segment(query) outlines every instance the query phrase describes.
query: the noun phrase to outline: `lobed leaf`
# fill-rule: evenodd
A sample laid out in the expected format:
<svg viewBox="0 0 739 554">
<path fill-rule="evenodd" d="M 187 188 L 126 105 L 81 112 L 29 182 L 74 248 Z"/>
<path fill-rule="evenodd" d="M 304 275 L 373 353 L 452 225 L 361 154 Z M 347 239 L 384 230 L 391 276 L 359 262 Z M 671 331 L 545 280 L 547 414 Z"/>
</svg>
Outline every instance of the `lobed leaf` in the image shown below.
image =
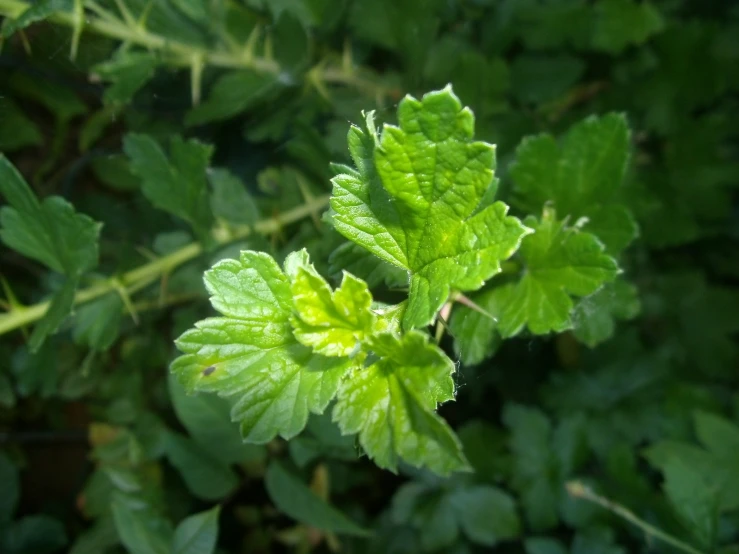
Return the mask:
<svg viewBox="0 0 739 554">
<path fill-rule="evenodd" d="M 98 246 L 97 242 L 101 225 L 85 215 L 77 213 L 72 205 L 60 197 L 52 196 L 40 202 L 21 175 L 5 157 L 0 153 L 0 192 L 6 199 L 9 205 L 0 209 L 0 239 L 11 248 L 25 256 L 33 259 L 60 273 L 73 277 L 77 277 L 96 266 L 98 259 Z"/>
<path fill-rule="evenodd" d="M 560 217 L 570 217 L 574 222 L 583 218 L 583 229 L 596 235 L 606 246 L 610 253 L 619 253 L 638 235 L 638 229 L 632 215 L 618 197 L 629 159 L 630 149 L 630 134 L 624 115 L 609 114 L 602 117 L 590 117 L 572 127 L 560 144 L 552 135 L 544 134 L 524 139 L 517 149 L 515 162 L 509 171 L 514 182 L 513 203 L 526 212 L 539 213 L 548 202 L 553 205 Z"/>
<path fill-rule="evenodd" d="M 619 272 L 616 261 L 605 253 L 603 246 L 595 236 L 570 227 L 556 220 L 553 210 L 546 210 L 540 221 L 530 216 L 524 222 L 535 230 L 534 234 L 526 237 L 522 243 L 520 254 L 525 270 L 517 283 L 505 286 L 507 298 L 499 313 L 498 330 L 504 338 L 516 335 L 526 326 L 534 335 L 560 331 L 572 327 L 571 314 L 573 307 L 571 296 L 586 296 L 595 292 L 605 283 L 614 279 Z"/>
<path fill-rule="evenodd" d="M 417 466 L 425 466 L 437 473 L 444 475 L 456 471 L 468 471 L 469 467 L 458 440 L 444 420 L 434 413 L 437 404 L 454 398 L 453 363 L 439 348 L 429 342 L 427 336 L 417 331 L 410 331 L 401 338 L 391 334 L 382 334 L 370 339 L 371 348 L 379 359 L 367 367 L 353 369 L 340 386 L 332 416 L 344 434 L 358 434 L 360 444 L 378 466 L 395 471 L 400 459 Z"/>
<path fill-rule="evenodd" d="M 379 331 L 381 322 L 371 310 L 372 298 L 366 283 L 346 272 L 339 288 L 332 292 L 328 284 L 309 263 L 302 263 L 293 271 L 291 289 L 296 314 L 291 319 L 294 335 L 301 344 L 311 347 L 315 352 L 328 356 L 349 356 L 358 351 L 361 343 L 373 334 Z"/>
<path fill-rule="evenodd" d="M 124 140 L 124 150 L 131 161 L 131 169 L 142 181 L 142 192 L 155 206 L 188 222 L 201 239 L 207 238 L 213 218 L 209 204 L 206 177 L 206 172 L 212 153 L 212 148 L 195 140 L 185 140 L 175 135 L 170 142 L 170 152 L 168 156 L 151 136 L 139 134 L 128 134 Z"/>
<path fill-rule="evenodd" d="M 365 128 L 351 127 L 348 138 L 350 151 L 356 168 L 337 167 L 339 174 L 334 177 L 331 203 L 333 224 L 340 233 L 387 262 L 406 270 L 410 279 L 409 301 L 403 320 L 404 329 L 424 326 L 431 322 L 453 289 L 466 291 L 479 289 L 485 281 L 500 271 L 500 262 L 513 254 L 528 231 L 517 218 L 506 216 L 508 207 L 499 201 L 485 206 L 483 200 L 493 180 L 494 147 L 486 143 L 473 141 L 474 115 L 463 107 L 449 86 L 442 90 L 426 94 L 420 101 L 407 95 L 398 107 L 399 127 L 385 125 L 381 134 L 376 131 L 372 112 L 366 115 Z"/>
<path fill-rule="evenodd" d="M 175 341 L 178 347 L 185 354 L 172 363 L 172 370 L 189 391 L 211 391 L 233 399 L 232 418 L 240 422 L 243 437 L 250 442 L 266 443 L 278 435 L 288 439 L 296 435 L 305 427 L 309 412 L 321 413 L 335 394 L 340 380 L 352 363 L 349 359 L 323 357 L 297 341 L 291 328 L 292 300 L 289 280 L 269 255 L 244 250 L 239 260 L 223 260 L 205 274 L 205 281 L 214 308 L 225 316 L 201 321 Z"/>
</svg>

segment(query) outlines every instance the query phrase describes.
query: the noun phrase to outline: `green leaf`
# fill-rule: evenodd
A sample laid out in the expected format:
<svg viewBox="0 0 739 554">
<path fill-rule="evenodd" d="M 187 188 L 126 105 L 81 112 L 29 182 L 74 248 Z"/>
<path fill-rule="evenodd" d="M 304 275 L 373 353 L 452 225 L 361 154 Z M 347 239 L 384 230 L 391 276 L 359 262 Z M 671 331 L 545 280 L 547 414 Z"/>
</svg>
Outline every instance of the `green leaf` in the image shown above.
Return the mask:
<svg viewBox="0 0 739 554">
<path fill-rule="evenodd" d="M 0 151 L 5 152 L 9 152 L 30 146 L 37 146 L 43 144 L 43 137 L 37 125 L 29 118 L 25 114 L 18 105 L 9 98 L 2 98 L 0 101 L 0 119 L 3 123 L 0 127 Z"/>
<path fill-rule="evenodd" d="M 211 554 L 215 551 L 218 535 L 218 520 L 220 513 L 220 506 L 216 506 L 211 509 L 188 517 L 181 521 L 175 530 L 171 550 L 172 554 Z"/>
<path fill-rule="evenodd" d="M 52 554 L 57 552 L 67 544 L 67 539 L 64 527 L 61 522 L 47 515 L 31 515 L 16 521 L 9 525 L 0 536 L 0 550 L 5 554 Z"/>
<path fill-rule="evenodd" d="M 286 84 L 293 84 L 297 79 L 292 74 L 304 68 L 310 62 L 311 46 L 306 30 L 298 19 L 285 12 L 278 18 L 271 29 L 274 47 L 274 57 L 283 71 L 279 79 Z"/>
<path fill-rule="evenodd" d="M 193 438 L 200 446 L 204 450 L 210 453 L 217 459 L 225 463 L 239 463 L 260 454 L 262 447 L 243 443 L 238 427 L 233 425 L 230 416 L 230 406 L 228 401 L 213 394 L 203 393 L 192 395 L 187 395 L 184 389 L 172 373 L 168 381 L 170 398 L 178 418 Z"/>
<path fill-rule="evenodd" d="M 289 269 L 295 314 L 291 319 L 295 338 L 302 344 L 312 348 L 314 352 L 327 356 L 349 356 L 358 351 L 361 343 L 374 334 L 382 330 L 381 322 L 371 310 L 372 297 L 365 282 L 345 272 L 340 287 L 332 291 L 328 284 L 308 261 L 306 253 L 305 260 L 295 267 Z"/>
<path fill-rule="evenodd" d="M 4 525 L 12 519 L 18 502 L 20 493 L 19 474 L 17 466 L 2 452 L 0 452 L 0 526 Z"/>
<path fill-rule="evenodd" d="M 623 280 L 616 280 L 605 285 L 593 294 L 580 300 L 572 313 L 572 320 L 575 336 L 579 340 L 592 348 L 598 344 L 612 337 L 615 329 L 615 320 L 627 320 L 635 318 L 641 310 L 641 305 L 636 287 Z"/>
<path fill-rule="evenodd" d="M 339 428 L 331 419 L 330 414 L 327 412 L 319 415 L 315 414 L 310 417 L 305 431 L 298 437 L 291 440 L 289 444 L 290 455 L 295 463 L 302 468 L 317 459 L 333 459 L 349 461 L 355 461 L 358 455 L 354 437 L 347 435 L 342 435 Z"/>
<path fill-rule="evenodd" d="M 34 101 L 42 105 L 56 117 L 57 123 L 69 121 L 74 118 L 87 112 L 88 108 L 72 88 L 63 85 L 58 81 L 28 72 L 15 72 L 7 81 L 18 97 L 28 101 Z M 48 5 L 45 1 L 35 5 L 31 9 Z M 65 134 L 66 130 L 57 127 L 56 131 Z"/>
<path fill-rule="evenodd" d="M 119 51 L 114 58 L 105 62 L 98 64 L 91 69 L 92 73 L 111 84 L 105 91 L 103 97 L 105 104 L 124 104 L 130 102 L 134 96 L 154 75 L 158 62 L 154 55 L 144 52 Z"/>
<path fill-rule="evenodd" d="M 368 455 L 379 466 L 395 472 L 400 459 L 416 466 L 425 466 L 437 473 L 445 475 L 455 471 L 469 471 L 469 467 L 458 440 L 446 423 L 434 412 L 438 403 L 450 400 L 454 398 L 453 363 L 439 348 L 429 342 L 427 335 L 412 330 L 400 338 L 391 334 L 383 334 L 370 338 L 369 345 L 378 359 L 368 367 L 354 369 L 341 384 L 332 416 L 344 434 L 358 434 L 360 443 Z"/>
<path fill-rule="evenodd" d="M 567 54 L 548 55 L 529 53 L 525 53 L 516 57 L 511 65 L 511 77 L 512 91 L 519 100 L 525 103 L 541 103 L 554 100 L 563 95 L 578 82 L 586 67 L 582 60 Z"/>
<path fill-rule="evenodd" d="M 266 443 L 278 435 L 288 438 L 295 436 L 305 427 L 309 412 L 321 413 L 333 397 L 350 364 L 348 360 L 320 356 L 298 342 L 292 332 L 290 321 L 293 307 L 289 280 L 274 260 L 266 254 L 244 251 L 239 260 L 223 260 L 205 274 L 205 284 L 210 294 L 213 307 L 225 316 L 200 321 L 175 342 L 184 354 L 172 364 L 172 370 L 189 391 L 209 391 L 233 398 L 232 419 L 240 421 L 243 436 L 248 442 Z"/>
<path fill-rule="evenodd" d="M 638 230 L 631 214 L 620 199 L 620 191 L 629 159 L 630 149 L 630 134 L 624 115 L 609 114 L 601 117 L 592 116 L 573 126 L 560 144 L 548 133 L 524 139 L 516 150 L 516 159 L 509 172 L 514 182 L 513 203 L 525 212 L 539 213 L 547 203 L 552 203 L 559 217 L 570 217 L 573 222 L 583 219 L 582 229 L 596 235 L 607 246 L 609 253 L 619 253 L 637 236 Z"/>
<path fill-rule="evenodd" d="M 0 238 L 7 245 L 25 256 L 40 262 L 53 270 L 75 278 L 96 266 L 98 259 L 98 247 L 97 242 L 101 225 L 85 215 L 77 213 L 71 204 L 57 196 L 48 197 L 41 203 L 17 170 L 4 156 L 0 153 L 0 192 L 6 199 L 9 205 L 0 208 Z"/>
<path fill-rule="evenodd" d="M 709 475 L 705 475 L 701 470 L 678 458 L 670 458 L 663 469 L 665 479 L 663 487 L 674 509 L 702 548 L 713 550 L 716 543 L 720 497 L 719 490 Z"/>
<path fill-rule="evenodd" d="M 112 292 L 100 298 L 83 305 L 76 310 L 73 333 L 74 340 L 79 344 L 85 344 L 90 348 L 99 351 L 106 351 L 117 339 L 120 325 L 123 315 L 123 302 L 118 292 Z"/>
<path fill-rule="evenodd" d="M 707 412 L 697 411 L 694 417 L 696 434 L 700 442 L 719 459 L 729 463 L 736 458 L 739 451 L 739 427 L 737 424 L 717 415 Z"/>
<path fill-rule="evenodd" d="M 367 536 L 369 532 L 347 517 L 341 512 L 316 495 L 307 485 L 287 470 L 278 462 L 273 462 L 269 465 L 265 478 L 265 485 L 271 499 L 279 510 L 297 521 L 318 529 L 353 536 Z"/>
<path fill-rule="evenodd" d="M 527 538 L 524 542 L 524 545 L 526 554 L 568 554 L 568 550 L 558 541 L 553 539 L 540 537 L 535 537 L 531 538 Z"/>
<path fill-rule="evenodd" d="M 500 262 L 515 252 L 527 230 L 516 218 L 506 216 L 508 207 L 500 202 L 478 209 L 493 180 L 494 146 L 473 140 L 474 116 L 468 108 L 464 108 L 450 88 L 424 95 L 421 101 L 408 96 L 401 101 L 398 110 L 399 127 L 385 125 L 380 136 L 376 132 L 372 113 L 367 115 L 365 129 L 351 127 L 348 138 L 350 151 L 357 169 L 341 166 L 333 180 L 333 194 L 331 200 L 333 224 L 339 232 L 384 260 L 408 271 L 410 278 L 409 302 L 403 321 L 404 328 L 422 327 L 431 322 L 453 289 L 465 291 L 478 289 L 491 277 L 500 271 Z"/>
<path fill-rule="evenodd" d="M 29 339 L 28 345 L 31 352 L 36 352 L 44 342 L 47 337 L 55 333 L 64 321 L 71 311 L 73 307 L 75 294 L 78 283 L 78 278 L 74 277 L 67 279 L 62 288 L 53 295 L 48 309 L 44 315 L 39 321 L 35 327 Z"/>
<path fill-rule="evenodd" d="M 401 288 L 407 286 L 407 272 L 400 268 L 378 259 L 359 245 L 352 242 L 345 242 L 332 252 L 329 258 L 329 272 L 332 277 L 341 275 L 344 270 L 364 280 L 369 288 L 373 288 L 384 282 L 386 286 L 393 288 Z"/>
<path fill-rule="evenodd" d="M 543 530 L 554 526 L 558 520 L 557 507 L 557 494 L 550 480 L 550 468 L 554 468 L 553 453 L 550 446 L 551 425 L 548 419 L 538 410 L 513 405 L 505 407 L 504 416 L 505 425 L 511 429 L 510 446 L 514 456 L 514 472 L 512 484 L 521 494 L 521 501 L 525 510 L 529 523 L 534 530 Z"/>
<path fill-rule="evenodd" d="M 698 439 L 705 448 L 701 448 L 692 444 L 678 441 L 664 440 L 651 445 L 644 453 L 648 461 L 663 472 L 667 481 L 667 472 L 674 460 L 687 467 L 678 466 L 670 468 L 673 474 L 686 473 L 686 487 L 704 486 L 707 494 L 712 491 L 718 495 L 718 508 L 723 512 L 737 509 L 739 505 L 739 468 L 736 463 L 736 452 L 733 448 L 739 443 L 739 428 L 736 424 L 716 415 L 698 411 L 695 415 L 695 426 Z M 702 510 L 708 510 L 712 502 L 709 497 L 704 497 Z M 707 537 L 707 525 L 702 525 L 702 537 Z M 696 479 L 705 479 L 704 485 L 696 485 Z M 673 483 L 672 487 L 678 488 L 679 483 Z"/>
<path fill-rule="evenodd" d="M 526 326 L 533 334 L 545 334 L 551 332 L 559 332 L 572 327 L 571 315 L 573 308 L 572 296 L 586 296 L 595 292 L 605 283 L 614 279 L 619 271 L 616 261 L 603 252 L 603 246 L 595 236 L 575 228 L 567 228 L 563 222 L 557 222 L 553 211 L 546 209 L 540 222 L 531 216 L 525 220 L 525 224 L 535 229 L 535 234 L 525 237 L 519 253 L 526 271 L 515 285 L 505 285 L 507 299 L 498 314 L 499 319 L 498 330 L 505 337 L 516 335 Z"/>
<path fill-rule="evenodd" d="M 45 19 L 56 12 L 71 12 L 72 8 L 72 0 L 42 0 L 32 4 L 18 17 L 3 27 L 3 37 L 8 38 L 14 34 L 18 30 L 25 28 L 34 23 Z"/>
<path fill-rule="evenodd" d="M 95 524 L 77 536 L 74 543 L 71 547 L 69 554 L 99 554 L 117 546 L 119 542 L 117 531 L 112 517 L 105 517 L 97 520 Z"/>
<path fill-rule="evenodd" d="M 233 118 L 251 109 L 264 100 L 276 94 L 282 85 L 275 74 L 249 70 L 240 70 L 226 73 L 215 82 L 206 101 L 190 110 L 186 116 L 185 121 L 186 125 L 191 126 L 201 125 L 205 123 Z"/>
<path fill-rule="evenodd" d="M 152 517 L 151 508 L 147 503 L 134 502 L 117 493 L 113 499 L 111 506 L 116 529 L 121 542 L 130 554 L 171 554 L 170 547 L 172 530 L 161 524 L 159 517 Z"/>
<path fill-rule="evenodd" d="M 188 222 L 201 239 L 207 237 L 213 219 L 207 195 L 206 171 L 213 151 L 212 147 L 191 139 L 186 141 L 178 136 L 171 137 L 169 158 L 156 141 L 148 135 L 130 134 L 124 138 L 124 151 L 131 160 L 131 169 L 142 181 L 142 189 L 145 195 L 155 206 Z"/>
<path fill-rule="evenodd" d="M 393 519 L 398 523 L 409 523 L 418 529 L 423 549 L 427 551 L 447 551 L 456 541 L 461 530 L 471 542 L 487 546 L 493 546 L 502 541 L 514 538 L 520 535 L 521 527 L 513 499 L 498 488 L 486 485 L 471 485 L 463 484 L 459 481 L 450 481 L 445 486 L 414 482 L 407 483 L 400 488 L 393 498 Z"/>
<path fill-rule="evenodd" d="M 255 223 L 259 217 L 259 211 L 253 198 L 247 191 L 240 179 L 224 169 L 213 169 L 208 171 L 208 179 L 212 187 L 211 202 L 211 208 L 215 216 L 222 218 L 230 223 L 250 225 Z"/>
<path fill-rule="evenodd" d="M 545 414 L 536 409 L 514 404 L 509 404 L 504 407 L 503 420 L 510 431 L 509 446 L 513 455 L 511 485 L 519 493 L 522 506 L 529 525 L 535 532 L 554 528 L 558 522 L 562 503 L 565 498 L 564 482 L 581 460 L 585 437 L 582 420 L 575 418 L 561 419 L 559 425 L 554 429 Z"/>
<path fill-rule="evenodd" d="M 513 499 L 509 495 L 494 487 L 486 486 L 477 486 L 460 490 L 453 494 L 451 501 L 463 532 L 467 535 L 472 542 L 488 546 L 493 546 L 499 542 L 517 537 L 521 534 L 521 525 Z"/>
<path fill-rule="evenodd" d="M 166 435 L 165 449 L 167 456 L 172 464 L 176 467 L 192 494 L 201 499 L 211 501 L 222 499 L 238 486 L 238 477 L 225 461 L 216 458 L 214 454 L 205 450 L 192 440 L 172 432 Z"/>
<path fill-rule="evenodd" d="M 595 4 L 596 21 L 593 33 L 593 48 L 615 54 L 619 54 L 627 47 L 631 45 L 640 45 L 647 41 L 651 36 L 661 31 L 664 27 L 665 23 L 659 11 L 649 2 L 640 2 L 633 0 L 604 0 Z"/>
</svg>

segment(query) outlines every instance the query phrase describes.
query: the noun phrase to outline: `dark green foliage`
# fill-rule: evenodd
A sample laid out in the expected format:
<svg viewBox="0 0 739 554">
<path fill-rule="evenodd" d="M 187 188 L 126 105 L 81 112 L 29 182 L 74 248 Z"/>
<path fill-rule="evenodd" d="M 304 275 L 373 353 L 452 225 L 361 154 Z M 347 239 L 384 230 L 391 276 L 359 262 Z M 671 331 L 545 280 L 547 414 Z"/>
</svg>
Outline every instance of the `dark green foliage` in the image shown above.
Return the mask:
<svg viewBox="0 0 739 554">
<path fill-rule="evenodd" d="M 0 553 L 31 554 L 276 552 L 578 554 L 664 553 L 735 554 L 739 551 L 739 10 L 733 3 L 695 0 L 41 0 L 0 0 Z M 474 114 L 474 141 L 469 151 L 440 135 L 469 136 L 473 124 L 444 93 L 422 97 L 447 86 Z M 467 195 L 427 205 L 453 167 Z M 207 295 L 227 318 L 215 320 Z"/>
</svg>

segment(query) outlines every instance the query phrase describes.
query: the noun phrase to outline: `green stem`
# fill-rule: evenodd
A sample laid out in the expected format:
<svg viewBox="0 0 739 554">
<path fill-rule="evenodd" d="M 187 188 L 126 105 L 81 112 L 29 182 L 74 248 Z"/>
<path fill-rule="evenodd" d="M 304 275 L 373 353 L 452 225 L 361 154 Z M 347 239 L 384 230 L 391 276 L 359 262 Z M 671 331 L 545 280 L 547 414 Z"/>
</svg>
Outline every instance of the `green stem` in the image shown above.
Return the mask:
<svg viewBox="0 0 739 554">
<path fill-rule="evenodd" d="M 201 243 L 193 242 L 171 253 L 118 276 L 112 276 L 76 293 L 74 303 L 76 305 L 83 304 L 113 291 L 123 291 L 130 295 L 158 280 L 161 276 L 171 272 L 180 266 L 198 257 L 203 251 Z M 229 233 L 215 236 L 216 243 L 223 244 L 243 239 L 254 233 L 266 235 L 278 231 L 282 226 L 290 224 L 309 216 L 317 210 L 325 207 L 328 203 L 329 195 L 323 195 L 276 217 L 258 221 L 253 227 L 241 227 Z M 0 315 L 0 335 L 25 326 L 39 320 L 46 312 L 51 302 L 47 301 L 24 307 L 17 307 L 7 313 Z"/>
<path fill-rule="evenodd" d="M 643 520 L 637 516 L 630 510 L 623 506 L 595 493 L 593 490 L 583 483 L 578 481 L 571 481 L 566 484 L 566 488 L 569 494 L 573 497 L 589 501 L 599 505 L 643 530 L 647 534 L 666 543 L 683 552 L 690 554 L 704 554 L 704 553 Z"/>
<path fill-rule="evenodd" d="M 132 25 L 122 19 L 88 15 L 83 30 L 167 54 L 167 62 L 173 65 L 190 66 L 193 59 L 202 60 L 203 64 L 215 67 L 235 69 L 252 69 L 264 73 L 279 74 L 282 70 L 279 64 L 271 58 L 257 56 L 245 51 L 215 50 L 194 46 L 167 38 L 147 30 L 139 25 Z M 316 74 L 323 82 L 339 84 L 355 88 L 368 95 L 379 99 L 394 92 L 380 84 L 358 75 L 353 71 L 333 67 L 317 68 Z M 30 7 L 29 3 L 18 0 L 0 0 L 0 17 L 16 18 Z M 75 28 L 80 23 L 73 12 L 57 12 L 48 17 L 50 22 Z"/>
</svg>

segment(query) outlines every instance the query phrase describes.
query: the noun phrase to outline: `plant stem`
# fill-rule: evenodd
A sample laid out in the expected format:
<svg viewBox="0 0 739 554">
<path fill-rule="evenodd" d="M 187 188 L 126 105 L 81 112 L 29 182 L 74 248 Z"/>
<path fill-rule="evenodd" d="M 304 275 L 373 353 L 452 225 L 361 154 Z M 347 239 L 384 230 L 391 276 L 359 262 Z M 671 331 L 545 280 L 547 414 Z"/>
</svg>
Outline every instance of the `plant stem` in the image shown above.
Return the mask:
<svg viewBox="0 0 739 554">
<path fill-rule="evenodd" d="M 205 65 L 216 67 L 234 69 L 251 69 L 261 72 L 277 75 L 283 70 L 276 61 L 267 57 L 261 57 L 239 50 L 210 49 L 191 45 L 156 34 L 139 25 L 132 26 L 129 22 L 115 18 L 104 17 L 98 13 L 94 16 L 87 14 L 83 30 L 153 50 L 157 50 L 168 55 L 166 59 L 168 64 L 186 67 L 192 65 L 193 60 L 199 60 Z M 387 95 L 399 96 L 399 92 L 391 90 L 381 84 L 360 76 L 354 72 L 334 67 L 317 67 L 314 76 L 327 83 L 334 83 L 352 87 L 368 95 L 379 99 Z M 16 0 L 0 0 L 0 17 L 17 18 L 32 5 L 27 2 Z M 48 20 L 54 23 L 74 28 L 79 22 L 74 13 L 59 11 L 49 16 Z"/>
<path fill-rule="evenodd" d="M 79 305 L 114 291 L 123 290 L 129 295 L 147 286 L 178 267 L 196 258 L 204 252 L 201 243 L 193 242 L 171 253 L 118 276 L 112 276 L 76 293 L 73 305 Z M 325 207 L 328 203 L 329 195 L 323 195 L 278 216 L 258 221 L 251 227 L 241 227 L 232 232 L 215 236 L 216 243 L 224 244 L 245 238 L 254 233 L 266 235 L 273 233 L 285 225 L 293 223 L 309 216 L 317 210 Z M 0 335 L 27 325 L 40 319 L 46 312 L 50 304 L 49 300 L 26 307 L 16 307 L 7 313 L 0 315 Z"/>
<path fill-rule="evenodd" d="M 690 554 L 704 554 L 704 553 L 641 519 L 629 509 L 621 505 L 595 493 L 592 489 L 583 483 L 578 481 L 571 481 L 566 484 L 566 488 L 569 494 L 573 497 L 589 501 L 599 505 L 643 530 L 647 534 L 666 543 L 683 552 Z"/>
</svg>

